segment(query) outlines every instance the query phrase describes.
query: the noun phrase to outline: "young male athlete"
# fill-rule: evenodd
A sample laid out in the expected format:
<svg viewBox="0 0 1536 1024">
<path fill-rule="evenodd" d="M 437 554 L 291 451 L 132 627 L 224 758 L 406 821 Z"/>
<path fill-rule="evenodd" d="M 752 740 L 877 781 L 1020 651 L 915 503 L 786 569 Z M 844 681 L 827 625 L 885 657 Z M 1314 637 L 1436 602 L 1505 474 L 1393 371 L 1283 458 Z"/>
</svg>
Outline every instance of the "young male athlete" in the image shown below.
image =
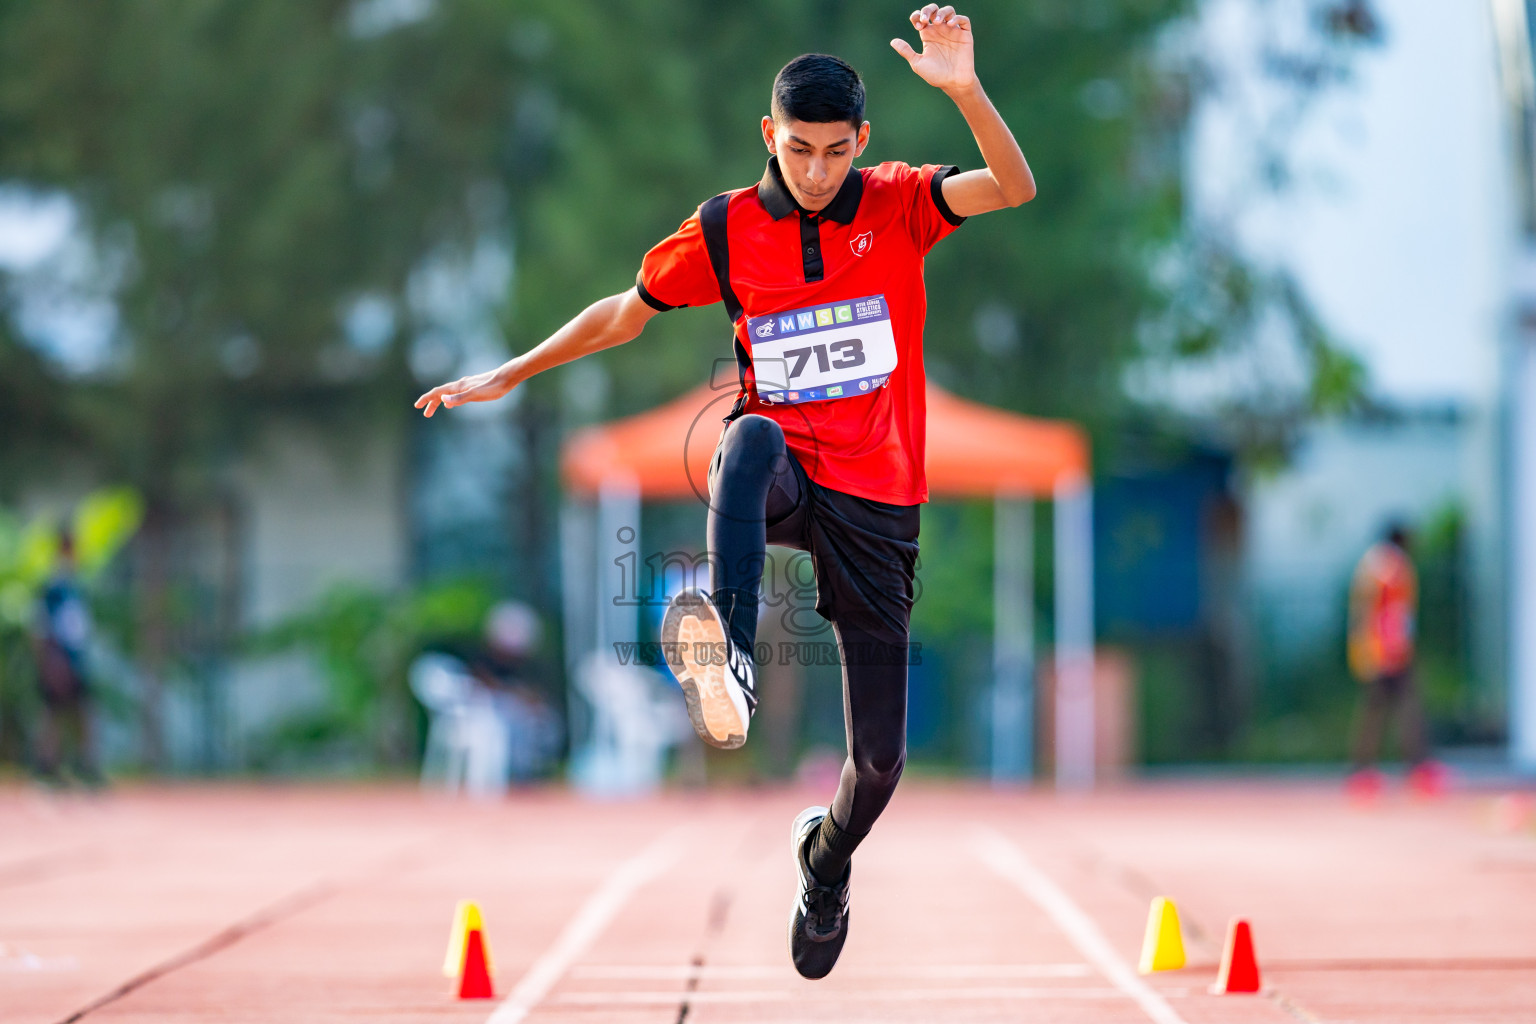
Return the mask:
<svg viewBox="0 0 1536 1024">
<path fill-rule="evenodd" d="M 683 687 L 693 724 L 703 740 L 726 749 L 743 744 L 756 701 L 753 655 L 766 542 L 810 552 L 817 573 L 817 610 L 832 623 L 841 651 L 849 755 L 831 808 L 810 807 L 795 819 L 791 843 L 800 882 L 790 921 L 789 951 L 800 974 L 817 979 L 831 971 L 847 936 L 851 855 L 888 802 L 904 766 L 909 621 L 921 504 L 928 496 L 924 473 L 925 399 L 922 340 L 926 303 L 922 270 L 924 254 L 967 217 L 1021 204 L 1036 194 L 1032 174 L 1013 136 L 975 78 L 970 20 L 932 3 L 909 17 L 922 39 L 921 54 L 900 39 L 890 43 L 920 77 L 951 96 L 972 130 L 987 167 L 962 174 L 953 166 L 890 164 L 860 169 L 851 166 L 869 141 L 863 84 L 855 70 L 833 56 L 802 55 L 779 71 L 761 128 L 770 157 L 761 182 L 711 199 L 644 258 L 635 288 L 593 304 L 542 344 L 497 369 L 434 388 L 415 403 L 429 417 L 437 407 L 499 398 L 540 371 L 635 338 L 653 315 L 673 308 L 723 302 L 732 321 L 741 389 L 709 468 L 710 593 L 686 589 L 670 603 L 663 626 L 663 647 Z"/>
</svg>

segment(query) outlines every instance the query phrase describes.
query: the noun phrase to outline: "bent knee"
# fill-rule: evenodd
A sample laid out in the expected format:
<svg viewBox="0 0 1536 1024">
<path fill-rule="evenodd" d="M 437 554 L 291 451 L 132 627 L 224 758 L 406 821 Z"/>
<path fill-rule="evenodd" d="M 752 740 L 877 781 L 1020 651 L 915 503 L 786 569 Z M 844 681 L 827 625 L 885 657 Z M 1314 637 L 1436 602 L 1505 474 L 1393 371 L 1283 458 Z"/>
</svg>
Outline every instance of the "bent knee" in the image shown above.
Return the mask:
<svg viewBox="0 0 1536 1024">
<path fill-rule="evenodd" d="M 899 750 L 888 753 L 876 754 L 856 759 L 855 767 L 860 780 L 882 788 L 894 788 L 901 776 L 905 765 L 905 750 Z"/>
<path fill-rule="evenodd" d="M 783 442 L 783 430 L 776 421 L 759 414 L 747 414 L 740 417 L 728 427 L 727 445 L 733 447 L 772 448 Z"/>
<path fill-rule="evenodd" d="M 737 419 L 727 429 L 723 444 L 722 456 L 724 461 L 734 464 L 745 462 L 766 462 L 784 450 L 784 436 L 781 427 L 771 419 L 757 414 L 748 414 Z"/>
</svg>

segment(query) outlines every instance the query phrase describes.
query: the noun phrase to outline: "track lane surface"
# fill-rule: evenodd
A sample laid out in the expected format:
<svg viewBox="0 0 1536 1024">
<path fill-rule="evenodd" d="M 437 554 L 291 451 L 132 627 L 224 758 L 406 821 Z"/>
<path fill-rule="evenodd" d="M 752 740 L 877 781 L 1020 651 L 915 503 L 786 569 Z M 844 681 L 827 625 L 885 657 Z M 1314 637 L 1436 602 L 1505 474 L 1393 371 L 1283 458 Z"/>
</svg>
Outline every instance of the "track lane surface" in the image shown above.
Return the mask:
<svg viewBox="0 0 1536 1024">
<path fill-rule="evenodd" d="M 1472 796 L 1427 805 L 1394 798 L 1362 812 L 1329 787 L 1239 783 L 1135 786 L 1082 798 L 907 783 L 856 860 L 851 938 L 837 971 L 821 983 L 797 978 L 784 950 L 792 883 L 788 821 L 817 794 L 770 790 L 676 794 L 638 803 L 589 804 L 558 790 L 529 791 L 492 805 L 427 799 L 407 788 L 131 788 L 83 802 L 0 788 L 0 851 L 0 1021 L 57 1024 L 84 1011 L 84 1022 L 463 1021 L 530 1024 L 920 1021 L 1184 1022 L 1525 1022 L 1536 999 L 1536 834 L 1493 835 Z M 481 900 L 503 999 L 541 965 L 520 1002 L 457 1003 L 438 970 L 455 899 Z M 1173 896 L 1182 914 L 1191 967 L 1128 983 L 1152 895 Z M 1268 992 L 1260 997 L 1208 996 L 1227 919 L 1238 913 L 1252 920 Z M 1048 898 L 1006 863 L 1018 857 L 1057 895 Z"/>
</svg>

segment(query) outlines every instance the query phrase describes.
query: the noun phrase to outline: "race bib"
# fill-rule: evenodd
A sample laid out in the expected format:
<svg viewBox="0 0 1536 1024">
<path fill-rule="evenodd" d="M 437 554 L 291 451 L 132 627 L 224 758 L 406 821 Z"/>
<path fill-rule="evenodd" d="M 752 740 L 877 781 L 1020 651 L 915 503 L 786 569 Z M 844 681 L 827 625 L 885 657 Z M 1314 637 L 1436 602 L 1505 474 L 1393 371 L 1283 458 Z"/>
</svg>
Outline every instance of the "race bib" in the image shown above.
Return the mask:
<svg viewBox="0 0 1536 1024">
<path fill-rule="evenodd" d="M 772 404 L 790 404 L 841 399 L 867 393 L 886 384 L 898 361 L 888 306 L 882 294 L 812 306 L 748 319 L 748 334 L 752 344 L 752 361 L 759 400 Z"/>
</svg>

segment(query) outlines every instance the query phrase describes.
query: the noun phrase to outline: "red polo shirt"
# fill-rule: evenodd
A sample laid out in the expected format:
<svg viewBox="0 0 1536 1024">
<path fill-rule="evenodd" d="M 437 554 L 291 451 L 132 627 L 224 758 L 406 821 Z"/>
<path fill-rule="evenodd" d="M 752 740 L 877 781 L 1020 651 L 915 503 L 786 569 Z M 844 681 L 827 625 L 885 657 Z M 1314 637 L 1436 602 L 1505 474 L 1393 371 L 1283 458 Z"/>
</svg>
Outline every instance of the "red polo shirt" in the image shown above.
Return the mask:
<svg viewBox="0 0 1536 1024">
<path fill-rule="evenodd" d="M 955 167 L 891 162 L 851 171 L 832 203 L 817 214 L 802 210 L 786 187 L 773 157 L 759 185 L 730 192 L 725 220 L 729 251 L 729 283 L 743 309 L 733 326 L 739 351 L 752 354 L 754 342 L 781 358 L 743 372 L 750 397 L 745 410 L 774 419 L 812 481 L 857 496 L 904 506 L 929 499 L 924 470 L 926 413 L 922 339 L 926 308 L 922 261 L 930 248 L 962 222 L 944 201 L 939 184 Z M 640 296 L 658 310 L 722 301 L 698 212 L 645 256 L 637 281 Z M 885 341 L 869 343 L 870 363 L 860 369 L 864 345 L 849 334 L 879 334 L 889 322 Z M 794 381 L 814 378 L 819 365 L 821 376 L 815 389 L 795 389 Z"/>
</svg>

